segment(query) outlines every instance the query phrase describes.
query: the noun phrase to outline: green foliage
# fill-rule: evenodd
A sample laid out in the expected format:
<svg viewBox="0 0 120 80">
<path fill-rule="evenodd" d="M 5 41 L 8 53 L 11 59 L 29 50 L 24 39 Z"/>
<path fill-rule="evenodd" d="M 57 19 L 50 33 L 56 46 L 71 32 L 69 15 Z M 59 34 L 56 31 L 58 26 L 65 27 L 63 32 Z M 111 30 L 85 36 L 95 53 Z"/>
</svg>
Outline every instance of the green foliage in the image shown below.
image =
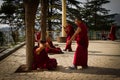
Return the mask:
<svg viewBox="0 0 120 80">
<path fill-rule="evenodd" d="M 85 22 L 86 22 L 90 29 L 99 30 L 108 30 L 109 29 L 111 24 L 115 22 L 114 21 L 113 19 L 116 14 L 109 14 L 109 11 L 111 10 L 108 10 L 102 7 L 104 3 L 105 4 L 106 4 L 110 2 L 109 0 L 92 0 L 88 2 L 86 2 L 86 5 L 85 3 L 84 7 L 82 11 L 82 16 Z"/>
<path fill-rule="evenodd" d="M 57 29 L 55 28 L 61 29 L 61 24 L 62 18 L 61 20 L 62 13 L 61 15 L 62 9 L 62 4 L 61 0 L 49 0 L 48 5 L 49 3 L 48 16 L 48 30 L 52 30 Z M 80 2 L 76 0 L 66 0 L 66 5 L 67 9 L 66 13 L 67 17 L 67 20 L 69 20 L 73 22 L 74 20 L 74 16 L 76 15 L 80 15 L 78 13 L 80 12 L 76 9 L 79 8 L 81 8 L 79 4 L 80 4 Z"/>
<path fill-rule="evenodd" d="M 11 26 L 11 30 L 12 34 L 10 35 L 12 36 L 15 43 L 19 40 L 16 39 L 18 39 L 18 35 L 16 34 L 13 35 L 14 32 L 17 31 L 17 33 L 20 28 L 24 31 L 23 25 L 24 23 L 24 11 L 23 4 L 22 0 L 16 1 L 18 0 L 3 0 L 4 2 L 1 7 L 1 11 L 0 9 L 1 14 L 5 14 L 2 16 L 1 17 L 0 15 L 1 19 L 0 23 L 6 24 L 6 23 L 10 25 Z"/>
<path fill-rule="evenodd" d="M 5 15 L 1 16 L 0 16 L 2 20 L 1 19 L 1 23 L 7 23 L 8 23 L 9 20 L 9 23 L 18 25 L 24 24 L 23 23 L 24 19 L 23 21 L 24 17 L 24 13 L 23 2 L 20 0 L 19 1 L 19 2 L 16 0 L 17 1 L 13 0 L 3 0 L 4 2 L 1 7 L 0 13 Z M 4 22 L 2 22 L 2 21 L 3 21 Z"/>
<path fill-rule="evenodd" d="M 11 3 L 3 3 L 1 7 L 1 12 L 3 13 L 9 17 L 12 15 L 13 15 L 13 12 L 14 14 L 16 9 L 15 5 L 14 5 Z"/>
<path fill-rule="evenodd" d="M 67 8 L 66 14 L 67 16 L 67 20 L 71 21 L 74 25 L 74 22 L 75 16 L 80 17 L 84 20 L 91 30 L 92 29 L 96 30 L 99 29 L 106 29 L 106 30 L 110 28 L 110 24 L 114 23 L 114 20 L 113 19 L 116 14 L 109 14 L 109 11 L 111 10 L 108 10 L 102 7 L 103 4 L 106 4 L 110 2 L 109 0 L 91 0 L 90 2 L 86 2 L 82 8 L 81 5 L 82 3 L 77 0 L 66 0 Z M 23 2 L 20 2 L 23 0 L 21 0 L 17 2 L 14 1 L 16 0 L 4 0 L 4 2 L 1 8 L 1 12 L 4 13 L 5 13 L 6 16 L 12 17 L 12 21 L 16 23 L 17 23 L 18 26 L 21 26 L 24 22 L 24 15 L 25 17 L 24 13 Z M 62 13 L 61 15 L 62 8 L 62 4 L 61 0 L 49 0 L 47 4 L 48 4 L 49 7 L 48 7 L 47 18 L 48 30 L 52 30 L 57 29 L 55 28 L 61 29 L 61 25 L 62 19 L 61 20 Z M 37 15 L 36 18 L 37 21 L 40 22 L 41 17 Z M 41 14 L 40 11 L 40 9 L 38 9 L 38 11 L 39 13 L 36 14 Z M 28 1 L 30 0 L 26 0 L 24 1 Z M 15 14 L 14 16 L 12 15 Z"/>
</svg>

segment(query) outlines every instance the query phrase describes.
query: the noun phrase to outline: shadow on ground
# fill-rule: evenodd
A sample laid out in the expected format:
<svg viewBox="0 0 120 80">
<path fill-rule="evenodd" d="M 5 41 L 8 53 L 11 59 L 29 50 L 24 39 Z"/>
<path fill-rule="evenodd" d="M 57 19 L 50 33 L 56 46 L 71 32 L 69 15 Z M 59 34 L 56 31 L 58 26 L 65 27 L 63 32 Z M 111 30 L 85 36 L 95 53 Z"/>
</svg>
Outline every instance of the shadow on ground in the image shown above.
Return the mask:
<svg viewBox="0 0 120 80">
<path fill-rule="evenodd" d="M 49 70 L 45 69 L 37 70 L 32 70 L 26 71 L 22 69 L 25 69 L 25 65 L 23 65 L 19 67 L 15 72 L 16 73 L 25 73 L 38 72 L 49 71 L 56 72 L 69 73 L 69 74 L 72 73 L 80 73 L 89 74 L 102 75 L 112 75 L 116 77 L 120 77 L 120 69 L 108 68 L 100 67 L 90 66 L 86 69 L 80 69 L 82 68 L 75 70 L 71 70 L 67 68 L 69 67 L 64 67 L 60 65 L 58 66 L 56 70 Z"/>
<path fill-rule="evenodd" d="M 109 68 L 99 67 L 89 66 L 89 68 L 85 69 L 83 69 L 71 70 L 66 67 L 60 66 L 59 65 L 56 71 L 66 73 L 80 73 L 89 74 L 102 75 L 114 75 L 112 76 L 120 77 L 120 69 Z"/>
<path fill-rule="evenodd" d="M 103 53 L 100 51 L 89 51 L 87 52 L 94 53 Z"/>
</svg>

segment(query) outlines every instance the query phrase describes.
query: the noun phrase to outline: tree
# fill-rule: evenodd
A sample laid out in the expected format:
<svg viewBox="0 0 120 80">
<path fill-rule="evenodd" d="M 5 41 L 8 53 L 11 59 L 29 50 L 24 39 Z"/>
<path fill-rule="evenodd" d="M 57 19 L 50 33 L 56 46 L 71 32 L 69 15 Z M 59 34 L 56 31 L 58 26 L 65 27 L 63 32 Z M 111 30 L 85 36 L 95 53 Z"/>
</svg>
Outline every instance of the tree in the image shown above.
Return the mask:
<svg viewBox="0 0 120 80">
<path fill-rule="evenodd" d="M 11 1 L 7 0 L 4 0 L 6 1 L 2 4 L 1 9 L 1 11 L 0 12 L 5 14 L 8 19 L 10 20 L 10 16 L 11 18 L 15 12 L 16 8 L 16 7 L 12 2 L 12 0 Z"/>
<path fill-rule="evenodd" d="M 25 10 L 25 18 L 26 32 L 26 61 L 28 70 L 31 70 L 32 68 L 33 58 L 33 54 L 34 40 L 34 33 L 35 19 L 36 12 L 39 4 L 39 0 L 24 0 Z M 47 7 L 46 2 L 47 4 L 48 0 L 41 0 L 41 40 L 45 41 L 46 39 L 46 33 L 45 35 L 46 31 L 46 17 Z"/>
<path fill-rule="evenodd" d="M 4 36 L 3 32 L 0 31 L 0 46 L 3 46 L 5 39 L 4 41 Z"/>
<path fill-rule="evenodd" d="M 34 40 L 34 29 L 35 21 L 35 17 L 39 2 L 39 0 L 22 0 L 24 1 L 25 11 L 25 20 L 26 34 L 26 63 L 28 70 L 31 70 L 32 68 L 33 58 L 33 54 Z"/>
<path fill-rule="evenodd" d="M 23 21 L 24 21 L 23 19 L 24 17 L 20 16 L 24 14 L 22 13 L 24 13 L 22 3 L 23 5 L 22 1 L 17 2 L 16 0 L 15 1 L 13 0 L 3 0 L 4 2 L 1 7 L 0 13 L 5 15 L 1 16 L 1 21 L 0 22 L 4 24 L 6 24 L 6 23 L 10 25 L 11 29 L 12 35 L 11 35 L 13 39 L 15 44 L 17 43 L 18 39 L 18 31 L 21 27 L 22 29 Z"/>
<path fill-rule="evenodd" d="M 48 1 L 49 0 L 41 0 L 41 40 L 46 41 L 46 28 L 47 24 L 46 26 L 47 14 L 47 10 L 48 6 L 47 8 L 48 4 L 47 5 Z"/>
<path fill-rule="evenodd" d="M 13 34 L 16 32 L 14 32 L 12 27 L 11 27 L 12 25 L 13 27 L 12 22 L 14 18 L 14 15 L 13 14 L 15 13 L 16 7 L 12 2 L 12 0 L 11 1 L 9 0 L 3 0 L 6 1 L 2 4 L 0 12 L 3 13 L 4 13 L 5 16 L 2 16 L 2 17 L 4 20 L 5 18 L 4 23 L 7 23 L 8 22 L 10 26 L 11 28 L 12 35 L 11 35 L 16 45 L 16 36 L 15 35 L 17 34 Z"/>
<path fill-rule="evenodd" d="M 99 30 L 103 29 L 104 27 L 104 31 L 105 30 L 109 29 L 110 24 L 112 24 L 114 22 L 113 17 L 116 15 L 114 14 L 109 14 L 109 11 L 111 10 L 108 10 L 102 7 L 103 5 L 108 3 L 111 1 L 107 0 L 89 0 L 91 1 L 88 0 L 87 1 L 84 6 L 84 8 L 82 12 L 83 16 L 82 14 L 82 17 L 89 27 L 90 29 Z"/>
<path fill-rule="evenodd" d="M 59 31 L 61 29 L 61 25 L 62 17 L 61 19 L 62 14 L 61 16 L 62 6 L 61 8 L 62 5 L 61 0 L 48 0 L 48 3 L 45 3 L 49 5 L 48 6 L 47 10 L 48 8 L 47 13 L 47 30 L 50 31 L 58 29 Z M 73 11 L 73 9 L 77 11 L 77 8 L 75 7 L 80 7 L 79 4 L 80 6 L 80 2 L 76 0 L 68 0 L 66 1 L 67 5 L 67 16 L 68 20 L 72 20 L 72 23 L 74 18 L 71 16 L 76 15 L 75 11 Z M 37 16 L 38 19 L 42 19 L 38 17 L 40 17 L 41 16 Z M 41 15 L 41 12 L 40 13 Z"/>
<path fill-rule="evenodd" d="M 67 3 L 68 7 L 67 5 L 67 16 L 69 20 L 70 18 L 70 21 L 74 20 L 76 16 L 80 16 L 81 14 L 81 8 L 82 10 L 81 4 L 83 3 L 76 0 L 68 0 Z"/>
</svg>

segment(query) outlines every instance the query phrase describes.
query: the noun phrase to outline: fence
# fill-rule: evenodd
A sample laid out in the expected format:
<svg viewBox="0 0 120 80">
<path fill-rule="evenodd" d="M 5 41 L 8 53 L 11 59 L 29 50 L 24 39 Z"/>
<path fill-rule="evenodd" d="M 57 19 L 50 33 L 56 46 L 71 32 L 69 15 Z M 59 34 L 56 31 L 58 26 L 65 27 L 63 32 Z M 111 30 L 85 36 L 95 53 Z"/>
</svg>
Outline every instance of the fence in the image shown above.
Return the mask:
<svg viewBox="0 0 120 80">
<path fill-rule="evenodd" d="M 107 37 L 109 33 L 109 31 L 104 31 L 104 37 L 103 34 L 101 31 L 92 31 L 92 30 L 88 32 L 89 41 L 90 40 L 101 40 L 105 39 L 103 40 L 107 39 Z M 11 36 L 11 32 L 7 31 L 5 31 L 3 32 L 4 36 L 3 35 L 4 38 L 2 42 L 2 37 L 0 37 L 0 46 L 3 45 L 10 45 L 8 44 L 13 43 L 13 40 Z M 56 41 L 57 39 L 57 37 L 61 36 L 61 31 L 47 31 L 47 35 L 48 33 L 49 35 L 52 39 L 52 40 Z M 25 33 L 20 33 L 19 37 L 19 41 L 18 42 L 26 40 L 25 39 Z M 117 28 L 116 35 L 117 39 L 120 39 L 120 27 L 118 30 Z"/>
<path fill-rule="evenodd" d="M 89 40 L 106 40 L 108 37 L 109 31 L 103 31 L 105 32 L 101 31 L 96 31 L 90 30 L 88 33 Z M 48 33 L 49 35 L 52 39 L 53 40 L 57 40 L 57 37 L 61 36 L 61 31 L 47 31 L 47 35 Z M 119 28 L 116 32 L 116 35 L 117 39 L 120 39 L 120 30 Z"/>
<path fill-rule="evenodd" d="M 0 37 L 0 46 L 4 46 L 8 47 L 15 44 L 14 43 L 12 36 L 12 32 L 10 31 L 1 31 L 3 35 L 1 36 Z M 25 40 L 25 34 L 22 30 L 22 32 L 19 32 L 18 41 L 19 42 L 21 42 Z"/>
</svg>

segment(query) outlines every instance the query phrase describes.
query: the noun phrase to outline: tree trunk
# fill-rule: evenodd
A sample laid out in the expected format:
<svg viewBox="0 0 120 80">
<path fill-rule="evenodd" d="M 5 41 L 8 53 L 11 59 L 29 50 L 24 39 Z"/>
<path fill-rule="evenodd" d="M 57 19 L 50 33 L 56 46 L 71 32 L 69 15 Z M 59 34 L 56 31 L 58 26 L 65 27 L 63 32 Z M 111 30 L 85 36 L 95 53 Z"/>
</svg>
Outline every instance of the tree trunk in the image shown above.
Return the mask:
<svg viewBox="0 0 120 80">
<path fill-rule="evenodd" d="M 47 14 L 47 10 L 48 4 L 47 6 L 48 0 L 41 0 L 41 40 L 46 41 L 46 25 L 47 27 L 46 22 Z"/>
<path fill-rule="evenodd" d="M 48 31 L 52 31 L 52 24 L 51 19 L 48 19 Z M 49 10 L 48 8 L 48 17 L 50 17 L 51 18 L 53 11 L 51 6 Z M 53 5 L 53 0 L 50 0 L 48 4 L 49 6 Z"/>
<path fill-rule="evenodd" d="M 34 30 L 35 20 L 35 16 L 39 2 L 39 0 L 24 0 L 25 12 L 25 20 L 26 34 L 26 63 L 28 70 L 32 69 L 33 55 L 34 40 Z"/>
</svg>

